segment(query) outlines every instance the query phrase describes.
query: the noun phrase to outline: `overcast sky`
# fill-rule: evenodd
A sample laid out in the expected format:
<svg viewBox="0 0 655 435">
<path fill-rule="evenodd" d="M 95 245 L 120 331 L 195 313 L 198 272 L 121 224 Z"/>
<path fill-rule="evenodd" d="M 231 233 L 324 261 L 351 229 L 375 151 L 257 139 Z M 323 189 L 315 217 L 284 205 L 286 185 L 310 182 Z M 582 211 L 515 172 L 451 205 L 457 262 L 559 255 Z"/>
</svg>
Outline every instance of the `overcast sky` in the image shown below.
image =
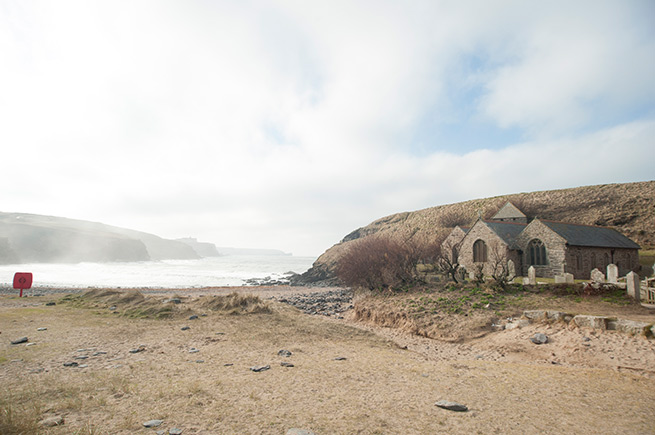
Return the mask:
<svg viewBox="0 0 655 435">
<path fill-rule="evenodd" d="M 182 0 L 178 1 L 56 1 L 0 0 L 0 145 L 1 153 L 0 211 L 34 213 L 90 220 L 154 233 L 167 238 L 192 236 L 224 246 L 275 248 L 299 255 L 317 256 L 350 232 L 388 214 L 489 196 L 596 184 L 653 180 L 655 176 L 655 1 L 580 1 L 243 1 Z"/>
</svg>

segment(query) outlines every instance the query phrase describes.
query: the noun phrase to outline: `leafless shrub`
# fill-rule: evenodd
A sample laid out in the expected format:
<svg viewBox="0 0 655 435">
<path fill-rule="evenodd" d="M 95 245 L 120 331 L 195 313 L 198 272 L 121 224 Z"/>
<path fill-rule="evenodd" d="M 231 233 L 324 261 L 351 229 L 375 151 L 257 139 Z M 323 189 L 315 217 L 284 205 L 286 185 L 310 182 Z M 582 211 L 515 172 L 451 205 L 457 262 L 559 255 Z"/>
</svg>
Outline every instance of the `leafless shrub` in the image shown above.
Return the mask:
<svg viewBox="0 0 655 435">
<path fill-rule="evenodd" d="M 397 289 L 420 282 L 421 278 L 416 269 L 417 264 L 431 255 L 430 244 L 413 241 L 402 242 L 387 237 L 376 235 L 373 235 L 354 241 L 345 254 L 339 259 L 336 270 L 337 275 L 344 284 L 355 287 L 377 290 Z"/>
<path fill-rule="evenodd" d="M 440 245 L 435 263 L 440 272 L 449 277 L 456 283 L 459 283 L 458 272 L 460 270 L 461 266 L 459 262 L 458 247 L 454 241 L 448 241 Z"/>
<path fill-rule="evenodd" d="M 506 290 L 507 286 L 511 283 L 514 278 L 513 272 L 510 270 L 509 261 L 506 248 L 498 243 L 492 243 L 490 246 L 490 254 L 491 276 L 497 285 Z"/>
</svg>

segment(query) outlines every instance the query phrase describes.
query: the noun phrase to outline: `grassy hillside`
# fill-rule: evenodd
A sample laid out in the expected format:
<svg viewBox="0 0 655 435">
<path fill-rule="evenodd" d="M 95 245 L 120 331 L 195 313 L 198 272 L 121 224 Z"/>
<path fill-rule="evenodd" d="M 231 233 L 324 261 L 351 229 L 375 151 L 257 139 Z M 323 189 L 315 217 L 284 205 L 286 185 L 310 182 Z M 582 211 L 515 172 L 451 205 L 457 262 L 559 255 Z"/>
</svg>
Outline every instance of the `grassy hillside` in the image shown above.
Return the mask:
<svg viewBox="0 0 655 435">
<path fill-rule="evenodd" d="M 446 235 L 457 225 L 463 226 L 472 224 L 480 212 L 484 218 L 490 218 L 509 200 L 530 217 L 581 224 L 607 226 L 615 229 L 640 244 L 643 249 L 653 249 L 655 245 L 655 181 L 589 186 L 559 190 L 512 194 L 438 206 L 412 212 L 397 213 L 377 220 L 348 234 L 344 239 L 321 255 L 304 277 L 308 281 L 327 279 L 332 277 L 335 263 L 352 241 L 373 234 L 387 235 L 404 240 L 415 238 L 428 240 L 437 239 Z"/>
</svg>

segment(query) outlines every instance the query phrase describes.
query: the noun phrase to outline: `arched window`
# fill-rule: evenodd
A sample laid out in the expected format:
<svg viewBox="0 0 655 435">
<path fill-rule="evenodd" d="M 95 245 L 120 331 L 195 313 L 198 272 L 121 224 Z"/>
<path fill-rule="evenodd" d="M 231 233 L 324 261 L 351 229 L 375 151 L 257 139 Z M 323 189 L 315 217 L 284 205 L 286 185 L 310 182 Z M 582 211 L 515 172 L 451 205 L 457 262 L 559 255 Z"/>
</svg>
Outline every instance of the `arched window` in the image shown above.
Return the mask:
<svg viewBox="0 0 655 435">
<path fill-rule="evenodd" d="M 487 262 L 487 248 L 486 243 L 482 240 L 478 239 L 473 245 L 473 262 Z"/>
<path fill-rule="evenodd" d="M 528 243 L 528 265 L 547 265 L 548 263 L 545 246 L 541 240 L 537 239 L 534 239 Z"/>
</svg>

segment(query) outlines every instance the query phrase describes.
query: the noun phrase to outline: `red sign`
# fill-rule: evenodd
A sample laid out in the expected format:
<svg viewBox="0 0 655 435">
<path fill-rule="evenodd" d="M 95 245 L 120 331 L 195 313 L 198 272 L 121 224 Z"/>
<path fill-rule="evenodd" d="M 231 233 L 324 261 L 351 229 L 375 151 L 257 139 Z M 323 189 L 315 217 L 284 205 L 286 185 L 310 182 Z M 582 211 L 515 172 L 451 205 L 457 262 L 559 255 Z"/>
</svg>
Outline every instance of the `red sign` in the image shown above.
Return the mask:
<svg viewBox="0 0 655 435">
<path fill-rule="evenodd" d="M 32 273 L 18 272 L 14 274 L 13 287 L 15 289 L 20 289 L 20 297 L 22 297 L 23 289 L 30 289 L 32 285 L 33 277 Z"/>
</svg>

